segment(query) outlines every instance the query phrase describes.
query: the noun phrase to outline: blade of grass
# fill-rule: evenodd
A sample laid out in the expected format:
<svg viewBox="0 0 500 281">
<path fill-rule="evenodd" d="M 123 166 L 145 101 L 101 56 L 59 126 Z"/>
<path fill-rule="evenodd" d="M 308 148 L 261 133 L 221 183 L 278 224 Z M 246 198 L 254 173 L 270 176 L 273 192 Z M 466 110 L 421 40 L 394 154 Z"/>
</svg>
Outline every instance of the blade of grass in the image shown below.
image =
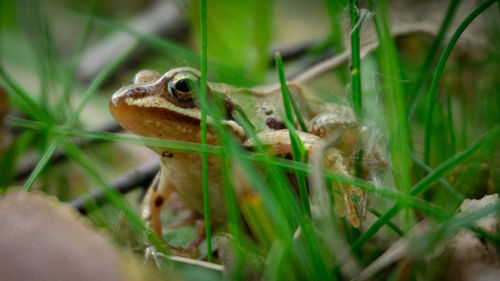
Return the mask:
<svg viewBox="0 0 500 281">
<path fill-rule="evenodd" d="M 43 121 L 49 123 L 53 120 L 45 111 L 41 110 L 40 106 L 31 98 L 27 91 L 24 90 L 4 69 L 0 64 L 0 77 L 2 77 L 4 81 L 4 85 L 8 91 L 9 96 L 16 104 L 20 108 L 28 115 L 38 121 Z"/>
<path fill-rule="evenodd" d="M 61 100 L 58 108 L 63 109 L 60 113 L 64 116 L 68 116 L 69 110 L 72 110 L 72 106 L 70 100 L 70 95 L 74 85 L 75 80 L 74 77 L 76 69 L 77 64 L 81 56 L 84 47 L 90 36 L 92 30 L 94 26 L 94 22 L 92 17 L 89 17 L 85 24 L 82 34 L 79 37 L 76 44 L 73 52 L 69 61 L 65 67 L 65 71 L 63 79 L 63 92 Z M 90 11 L 91 15 L 95 15 L 97 11 L 98 5 L 99 0 L 94 0 L 90 7 Z"/>
<path fill-rule="evenodd" d="M 428 82 L 429 76 L 431 72 L 429 71 L 435 63 L 435 61 L 439 53 L 447 32 L 450 26 L 452 21 L 461 1 L 462 0 L 452 0 L 448 7 L 444 18 L 441 24 L 438 32 L 431 46 L 424 63 L 412 89 L 409 94 L 408 107 L 407 109 L 408 113 L 408 120 L 412 117 L 415 108 L 418 103 L 420 98 L 421 92 L 424 87 Z"/>
<path fill-rule="evenodd" d="M 63 126 L 64 130 L 70 129 L 71 127 L 78 118 L 81 112 L 88 102 L 93 95 L 102 84 L 116 69 L 120 65 L 124 62 L 126 58 L 130 55 L 131 51 L 124 54 L 100 72 L 98 76 L 94 80 L 88 88 L 84 94 L 82 99 L 79 105 Z M 66 137 L 64 134 L 56 137 L 50 144 L 43 155 L 35 168 L 28 179 L 23 186 L 23 190 L 28 191 L 31 187 L 36 179 L 50 159 L 52 155 L 56 149 L 62 142 Z"/>
<path fill-rule="evenodd" d="M 410 148 L 409 137 L 409 132 L 406 109 L 404 103 L 404 94 L 401 82 L 401 75 L 398 54 L 394 41 L 390 34 L 387 21 L 389 17 L 387 13 L 387 1 L 378 1 L 377 11 L 373 17 L 377 34 L 380 44 L 377 54 L 381 72 L 385 78 L 382 83 L 384 100 L 386 104 L 386 121 L 389 134 L 389 141 L 392 163 L 393 175 L 397 188 L 406 193 L 410 193 L 410 161 L 409 152 Z M 404 225 L 403 230 L 409 230 L 411 223 L 411 215 L 410 210 L 404 206 L 405 210 L 403 218 Z"/>
<path fill-rule="evenodd" d="M 360 48 L 360 21 L 358 4 L 358 0 L 349 0 L 350 23 L 351 25 L 351 61 L 351 74 L 352 96 L 353 103 L 355 112 L 359 119 L 360 115 L 361 117 L 362 105 L 361 87 Z"/>
<path fill-rule="evenodd" d="M 287 229 L 286 214 L 283 214 L 279 205 L 282 199 L 275 196 L 271 191 L 272 188 L 265 182 L 252 164 L 248 160 L 248 153 L 244 152 L 239 144 L 221 123 L 221 113 L 217 111 L 217 107 L 207 107 L 208 113 L 214 120 L 214 128 L 221 138 L 224 144 L 224 147 L 235 161 L 235 165 L 239 166 L 241 170 L 246 172 L 247 178 L 250 184 L 260 195 L 262 199 L 257 207 L 264 208 L 266 212 L 266 216 L 272 220 L 273 233 L 279 235 L 278 239 L 289 240 L 293 234 Z M 309 216 L 299 215 L 296 219 L 300 225 L 302 230 L 305 245 L 294 249 L 299 250 L 305 248 L 302 255 L 299 254 L 298 257 L 309 257 L 301 263 L 299 268 L 309 274 L 311 279 L 320 279 L 322 280 L 329 279 L 330 274 L 322 258 L 322 251 Z"/>
<path fill-rule="evenodd" d="M 351 29 L 351 76 L 352 94 L 353 108 L 358 120 L 362 120 L 362 101 L 361 70 L 360 47 L 360 28 L 361 24 L 359 15 L 358 0 L 349 0 L 349 5 Z M 360 178 L 363 173 L 363 150 L 361 149 L 356 153 L 355 160 L 355 176 Z"/>
<path fill-rule="evenodd" d="M 379 195 L 389 199 L 393 199 L 407 204 L 418 209 L 433 215 L 437 219 L 447 217 L 446 212 L 441 208 L 433 205 L 424 200 L 410 196 L 410 195 L 382 186 L 375 186 L 372 184 L 361 179 L 355 178 L 349 178 L 336 174 L 334 174 L 328 171 L 323 171 L 324 175 L 327 179 L 348 185 L 352 185 L 357 187 L 364 191 Z M 272 164 L 292 171 L 301 171 L 306 172 L 310 170 L 309 164 L 278 158 L 273 158 Z M 265 161 L 264 159 L 265 155 L 255 153 L 249 156 L 249 159 L 255 162 L 261 163 Z"/>
<path fill-rule="evenodd" d="M 452 99 L 451 91 L 450 87 L 448 87 L 446 99 L 447 111 L 447 125 L 449 133 L 449 137 L 450 141 L 452 155 L 456 153 L 456 140 L 454 128 L 453 123 Z"/>
<path fill-rule="evenodd" d="M 234 190 L 234 187 L 231 181 L 230 170 L 231 172 L 231 165 L 229 156 L 223 154 L 221 157 L 222 165 L 224 196 L 225 205 L 228 215 L 228 227 L 230 232 L 234 237 L 235 243 L 237 243 L 235 254 L 236 256 L 236 260 L 239 261 L 243 259 L 242 251 L 240 249 L 239 245 L 242 243 L 244 230 L 242 228 L 241 220 L 240 218 L 237 200 Z M 242 280 L 242 264 L 237 261 L 234 277 L 235 280 Z"/>
<path fill-rule="evenodd" d="M 42 11 L 41 1 L 33 1 L 21 0 L 17 2 L 21 29 L 26 36 L 27 41 L 31 46 L 37 59 L 36 70 L 38 73 L 40 85 L 40 92 L 39 99 L 40 109 L 45 112 L 51 112 L 48 97 L 49 93 L 53 88 L 55 80 L 57 76 L 54 41 L 50 28 L 50 25 L 45 14 Z"/>
<path fill-rule="evenodd" d="M 252 150 L 259 152 L 264 158 L 262 165 L 265 169 L 266 167 L 269 174 L 269 179 L 272 186 L 277 188 L 272 190 L 276 192 L 278 198 L 283 198 L 287 204 L 281 205 L 283 208 L 282 212 L 290 214 L 300 215 L 300 206 L 294 196 L 288 191 L 292 190 L 288 183 L 287 179 L 273 164 L 271 158 L 265 150 L 263 145 L 258 138 L 256 133 L 247 118 L 239 112 L 232 112 L 235 119 L 243 128 L 255 145 L 253 145 Z M 290 219 L 287 229 L 291 231 L 293 229 L 292 225 L 294 225 Z"/>
<path fill-rule="evenodd" d="M 299 123 L 300 127 L 303 132 L 308 132 L 308 130 L 305 122 L 300 111 L 296 102 L 292 95 L 288 95 L 290 96 L 290 102 L 296 117 Z"/>
<path fill-rule="evenodd" d="M 497 0 L 487 0 L 472 11 L 459 26 L 453 34 L 445 48 L 441 56 L 433 76 L 431 86 L 429 91 L 428 104 L 426 110 L 425 132 L 424 149 L 424 163 L 429 166 L 430 160 L 430 151 L 432 123 L 434 107 L 436 100 L 438 86 L 447 61 L 456 43 L 464 31 L 473 20 Z"/>
<path fill-rule="evenodd" d="M 285 76 L 281 80 L 281 75 L 280 77 L 280 81 L 282 88 L 282 94 L 285 95 L 283 92 L 284 90 L 286 93 L 288 102 L 284 101 L 286 117 L 288 118 L 292 118 L 290 122 L 294 124 L 293 120 L 293 115 L 291 110 L 287 111 L 287 106 L 288 108 L 290 103 L 292 107 L 296 117 L 298 121 L 302 131 L 307 132 L 308 132 L 306 124 L 298 107 L 298 106 L 290 92 L 286 83 Z M 276 52 L 275 57 L 275 61 L 279 71 L 281 70 L 284 74 L 282 59 L 280 54 Z M 280 64 L 278 66 L 278 57 L 279 59 Z M 287 116 L 290 114 L 291 117 Z"/>
<path fill-rule="evenodd" d="M 297 197 L 290 191 L 294 190 L 287 184 L 288 180 L 284 174 L 276 169 L 278 167 L 274 160 L 281 158 L 271 158 L 265 150 L 252 128 L 246 119 L 239 117 L 239 114 L 234 114 L 235 119 L 241 124 L 250 137 L 254 142 L 253 149 L 259 152 L 262 157 L 263 161 L 261 162 L 269 175 L 269 179 L 273 188 L 276 193 L 277 198 L 281 199 L 280 205 L 284 209 L 286 214 L 289 214 L 288 218 L 293 220 L 290 225 L 297 225 L 297 220 L 303 232 L 306 245 L 297 245 L 293 250 L 301 261 L 296 260 L 293 256 L 289 256 L 289 265 L 293 266 L 292 264 L 298 262 L 303 265 L 308 264 L 313 261 L 312 266 L 321 264 L 316 261 L 319 257 L 317 253 L 319 252 L 318 247 L 318 240 L 317 233 L 313 233 L 311 217 L 304 215 L 303 209 L 297 200 Z M 297 242 L 288 239 L 292 238 L 288 236 L 284 242 L 287 247 L 288 251 L 290 251 L 289 247 L 294 246 Z M 285 261 L 279 259 L 275 261 L 282 263 L 275 266 L 281 267 Z M 293 128 L 286 118 L 284 120 L 288 128 Z M 290 130 L 292 134 L 296 135 L 296 131 Z M 308 169 L 300 170 L 305 173 L 309 170 Z M 293 161 L 285 160 L 291 163 L 298 163 Z M 289 230 L 291 231 L 295 230 L 295 227 Z M 273 267 L 271 263 L 268 267 Z M 311 265 L 307 266 L 312 268 Z"/>
<path fill-rule="evenodd" d="M 201 145 L 207 145 L 207 110 L 205 106 L 207 103 L 207 26 L 206 22 L 207 12 L 207 5 L 206 0 L 201 0 L 201 59 L 200 63 L 201 67 L 201 78 L 200 97 L 202 101 L 201 112 Z M 205 227 L 208 261 L 212 262 L 211 232 L 208 191 L 208 156 L 206 152 L 202 152 L 202 181 L 203 195 L 204 209 Z"/>
<path fill-rule="evenodd" d="M 260 80 L 261 80 L 268 67 L 269 61 L 269 47 L 272 37 L 272 24 L 273 22 L 272 11 L 275 1 L 265 0 L 258 0 L 253 2 L 254 6 L 252 15 L 253 17 L 253 31 L 252 42 L 256 52 L 256 57 L 251 66 L 252 74 Z"/>
<path fill-rule="evenodd" d="M 457 203 L 463 202 L 462 201 L 466 198 L 452 186 L 444 179 L 440 178 L 439 182 L 455 199 Z M 426 172 L 429 173 L 433 173 L 433 170 L 425 164 L 413 154 L 411 154 L 411 157 L 414 163 L 416 164 Z"/>
<path fill-rule="evenodd" d="M 441 224 L 412 244 L 411 252 L 417 256 L 423 256 L 435 248 L 435 245 L 439 245 L 444 241 L 448 239 L 454 234 L 464 227 L 473 228 L 476 221 L 489 215 L 494 212 L 500 212 L 500 203 L 495 203 L 469 213 L 461 214 L 457 215 L 445 222 Z"/>
<path fill-rule="evenodd" d="M 325 0 L 330 21 L 330 38 L 329 40 L 333 46 L 336 53 L 341 53 L 343 50 L 342 38 L 341 34 L 342 34 L 341 16 L 344 9 L 347 5 L 347 0 L 338 1 L 334 0 Z"/>
<path fill-rule="evenodd" d="M 398 235 L 403 236 L 406 234 L 396 225 L 390 221 L 387 224 L 390 228 L 394 230 Z M 379 218 L 382 216 L 382 213 L 372 208 L 369 208 L 368 211 L 372 213 L 374 215 Z"/>
<path fill-rule="evenodd" d="M 462 163 L 480 148 L 487 145 L 492 142 L 496 141 L 500 135 L 500 126 L 497 126 L 480 137 L 463 151 L 457 154 L 440 165 L 431 173 L 426 176 L 413 187 L 410 193 L 411 195 L 415 196 L 429 189 L 433 184 L 447 173 Z M 401 205 L 396 204 L 381 217 L 365 232 L 358 239 L 352 246 L 353 251 L 359 250 L 363 244 L 367 242 L 371 237 L 377 233 L 379 229 L 389 222 L 391 218 L 395 216 L 401 208 Z"/>
<path fill-rule="evenodd" d="M 199 67 L 200 59 L 199 55 L 181 45 L 169 40 L 158 38 L 154 36 L 143 34 L 132 29 L 124 24 L 108 20 L 98 17 L 86 15 L 79 12 L 74 12 L 81 16 L 86 17 L 92 17 L 95 23 L 113 30 L 121 31 L 129 34 L 133 36 L 150 47 L 164 54 L 175 54 L 174 60 L 185 65 L 187 64 L 197 68 Z M 230 82 L 235 85 L 248 86 L 256 85 L 257 83 L 233 68 L 215 61 L 208 61 L 209 69 L 219 75 L 221 80 L 225 82 Z"/>
<path fill-rule="evenodd" d="M 343 14 L 348 5 L 348 0 L 325 0 L 326 8 L 328 12 L 329 19 L 330 25 L 330 33 L 327 39 L 318 46 L 309 52 L 309 55 L 316 55 L 322 54 L 332 46 L 335 54 L 340 54 L 344 52 L 343 39 L 343 25 L 342 27 L 343 19 Z M 334 70 L 334 71 L 343 83 L 347 84 L 349 80 L 349 72 L 346 66 L 343 65 Z"/>
<path fill-rule="evenodd" d="M 303 209 L 292 192 L 291 193 L 292 188 L 287 184 L 288 180 L 284 174 L 276 169 L 278 166 L 275 160 L 284 160 L 279 158 L 271 158 L 265 150 L 262 144 L 256 135 L 252 127 L 245 118 L 240 117 L 238 113 L 234 114 L 235 119 L 243 127 L 255 144 L 252 148 L 259 152 L 262 160 L 261 162 L 269 174 L 269 178 L 271 182 L 271 186 L 276 187 L 272 189 L 277 192 L 276 197 L 282 200 L 279 205 L 285 210 L 285 214 L 291 214 L 287 217 L 294 221 L 290 221 L 290 225 L 297 225 L 296 220 L 304 231 L 304 235 L 309 248 L 313 253 L 317 253 L 318 251 L 314 249 L 317 242 L 315 237 L 308 239 L 306 238 L 316 234 L 311 234 L 312 228 L 308 226 L 310 217 L 304 216 Z M 315 260 L 319 257 L 316 255 L 311 256 L 311 253 L 295 247 L 295 251 L 299 257 L 302 257 L 302 264 L 308 264 L 311 260 Z M 291 236 L 282 242 L 287 246 L 287 251 L 289 251 L 293 244 L 292 244 Z M 286 161 L 292 164 L 298 164 L 306 165 L 304 169 L 299 170 L 305 173 L 309 171 L 308 169 L 306 164 L 287 160 Z M 285 118 L 284 120 L 289 128 L 293 128 Z M 291 255 L 290 260 L 291 263 L 296 262 Z M 284 261 L 278 259 L 276 262 L 284 263 Z M 276 267 L 281 267 L 281 265 L 277 263 Z M 294 228 L 289 228 L 289 231 L 293 231 Z M 250 158 L 251 160 L 255 160 L 255 158 Z M 274 242 L 279 244 L 279 241 Z M 268 267 L 274 265 L 270 264 Z M 313 265 L 318 263 L 314 262 Z"/>
<path fill-rule="evenodd" d="M 12 117 L 10 117 L 8 121 L 11 126 L 35 130 L 50 130 L 51 133 L 56 134 L 65 134 L 70 137 L 86 138 L 91 139 L 107 141 L 116 141 L 128 143 L 136 145 L 163 148 L 175 151 L 190 152 L 197 153 L 206 152 L 210 154 L 220 155 L 220 147 L 211 145 L 204 146 L 200 144 L 196 143 L 151 138 L 143 137 L 140 138 L 126 134 L 113 133 L 109 132 L 92 132 L 75 129 L 66 130 L 61 126 L 51 126 L 50 128 L 44 123 Z"/>
<path fill-rule="evenodd" d="M 221 155 L 221 147 L 209 145 L 204 146 L 200 144 L 187 142 L 173 141 L 169 141 L 151 138 L 138 138 L 130 135 L 104 132 L 90 132 L 75 130 L 66 131 L 59 127 L 55 126 L 50 129 L 52 134 L 64 134 L 70 137 L 89 138 L 110 141 L 116 141 L 128 143 L 136 145 L 162 148 L 177 151 L 196 153 L 200 153 L 204 151 L 212 155 Z M 310 170 L 309 165 L 305 163 L 301 163 L 279 158 L 270 158 L 259 144 L 255 147 L 259 153 L 254 153 L 244 157 L 247 159 L 264 165 L 270 167 L 272 186 L 280 187 L 275 190 L 284 191 L 277 194 L 277 198 L 284 198 L 285 211 L 278 211 L 282 213 L 290 213 L 295 220 L 302 215 L 299 205 L 296 202 L 290 191 L 290 187 L 284 184 L 286 178 L 277 171 L 273 172 L 274 167 L 280 167 L 292 171 L 298 171 L 306 173 Z M 329 179 L 342 183 L 356 186 L 364 191 L 374 193 L 387 198 L 405 202 L 421 210 L 431 210 L 434 208 L 425 201 L 418 201 L 401 193 L 385 187 L 377 187 L 361 179 L 351 179 L 325 171 L 325 176 Z M 14 126 L 28 129 L 41 130 L 47 126 L 43 123 L 15 118 L 11 118 L 10 123 Z M 235 118 L 240 122 L 247 132 L 251 132 L 251 126 L 245 125 L 243 118 L 238 118 L 236 113 Z M 256 139 L 255 132 L 250 133 L 251 139 Z M 437 209 L 430 212 L 436 213 Z"/>
<path fill-rule="evenodd" d="M 281 86 L 282 98 L 286 116 L 289 124 L 289 133 L 290 141 L 292 146 L 293 158 L 295 161 L 304 162 L 306 161 L 306 155 L 304 147 L 299 138 L 290 131 L 294 131 L 294 119 L 290 103 L 290 93 L 286 83 L 281 56 L 278 52 L 275 56 L 276 63 L 277 69 L 278 67 L 279 78 Z M 310 214 L 309 198 L 306 185 L 305 177 L 303 173 L 296 173 L 297 179 L 299 186 L 299 192 L 303 207 L 307 214 L 311 215 Z"/>
<path fill-rule="evenodd" d="M 145 226 L 144 222 L 134 209 L 134 208 L 130 206 L 123 196 L 108 186 L 104 180 L 99 174 L 90 160 L 86 157 L 84 153 L 78 149 L 75 145 L 68 141 L 63 140 L 62 145 L 68 155 L 82 167 L 93 179 L 111 203 L 118 209 L 122 211 L 130 224 L 138 231 L 145 234 L 147 238 L 155 248 L 163 254 L 168 255 L 168 249 L 164 243 L 155 235 L 153 231 Z"/>
</svg>

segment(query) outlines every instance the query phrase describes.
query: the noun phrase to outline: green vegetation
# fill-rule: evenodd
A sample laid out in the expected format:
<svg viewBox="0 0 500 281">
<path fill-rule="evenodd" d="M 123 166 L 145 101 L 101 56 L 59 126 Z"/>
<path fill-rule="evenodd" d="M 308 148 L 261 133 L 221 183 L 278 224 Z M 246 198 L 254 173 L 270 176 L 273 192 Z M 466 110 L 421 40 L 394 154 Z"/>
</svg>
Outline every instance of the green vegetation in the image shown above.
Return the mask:
<svg viewBox="0 0 500 281">
<path fill-rule="evenodd" d="M 161 266 L 174 267 L 186 280 L 219 279 L 221 274 L 203 275 L 205 269 L 193 270 L 167 258 L 168 248 L 144 223 L 139 214 L 138 193 L 123 195 L 110 187 L 111 180 L 128 171 L 138 160 L 126 152 L 144 146 L 201 154 L 206 240 L 199 248 L 204 260 L 220 263 L 222 250 L 232 252 L 227 280 L 242 280 L 261 275 L 264 280 L 351 280 L 383 254 L 400 238 L 410 237 L 414 227 L 426 219 L 435 224 L 430 231 L 410 241 L 408 258 L 412 264 L 410 280 L 438 280 L 447 264 L 439 258 L 429 269 L 429 259 L 459 231 L 468 228 L 500 250 L 500 234 L 485 231 L 474 224 L 480 218 L 500 211 L 500 202 L 458 217 L 456 211 L 464 199 L 476 199 L 499 191 L 500 85 L 498 50 L 500 29 L 499 11 L 494 0 L 485 0 L 466 13 L 459 10 L 464 1 L 453 0 L 444 8 L 432 39 L 408 33 L 412 40 L 393 36 L 390 1 L 368 1 L 368 7 L 359 7 L 358 1 L 313 1 L 257 0 L 238 3 L 226 0 L 196 1 L 180 9 L 192 32 L 185 32 L 176 40 L 137 32 L 120 19 L 138 12 L 122 7 L 110 15 L 107 6 L 113 1 L 96 1 L 83 5 L 74 0 L 69 7 L 54 1 L 0 1 L 0 88 L 6 92 L 8 114 L 0 126 L 0 192 L 6 192 L 14 186 L 21 186 L 25 192 L 40 190 L 67 202 L 98 188 L 110 204 L 86 206 L 90 223 L 108 233 L 118 245 L 131 249 L 144 248 L 146 244 L 156 248 Z M 200 95 L 196 98 L 201 108 L 201 144 L 137 137 L 126 134 L 93 130 L 112 120 L 107 111 L 109 96 L 129 80 L 137 69 L 150 68 L 162 72 L 179 65 L 199 68 L 201 73 Z M 344 64 L 317 77 L 307 85 L 307 97 L 315 104 L 329 102 L 348 104 L 353 108 L 360 126 L 367 126 L 356 148 L 350 177 L 313 166 L 297 131 L 307 132 L 307 121 L 287 87 L 286 74 L 294 73 L 310 63 L 321 61 L 332 49 L 336 54 L 351 51 L 350 71 L 346 73 Z M 222 82 L 236 86 L 249 87 L 280 82 L 284 112 L 279 112 L 289 133 L 293 160 L 272 156 L 247 117 L 251 112 L 228 112 L 253 143 L 252 150 L 242 147 L 241 142 L 222 121 L 229 114 L 219 100 L 211 98 L 207 81 Z M 97 73 L 88 84 L 76 73 L 86 48 L 114 33 L 126 34 L 137 41 Z M 226 225 L 211 225 L 208 171 L 211 159 L 220 160 L 225 205 L 228 221 Z M 348 193 L 347 197 L 356 204 L 357 213 L 367 217 L 358 229 L 336 211 L 344 187 L 361 189 L 366 199 Z M 312 41 L 299 30 L 321 29 L 323 24 L 326 30 L 296 58 L 272 53 L 275 43 Z M 460 40 L 476 17 L 483 17 L 485 34 L 474 34 L 472 47 L 460 48 Z M 71 25 L 70 20 L 53 19 L 50 9 L 55 7 L 80 24 L 59 38 L 56 25 Z M 365 33 L 372 24 L 380 46 L 371 54 L 362 54 Z M 375 275 L 375 280 L 396 280 L 405 263 L 393 263 Z M 375 150 L 387 159 L 388 167 L 375 172 L 370 164 Z M 26 177 L 19 176 L 19 168 L 35 154 L 38 160 Z M 293 14 L 302 11 L 305 18 L 324 18 L 325 22 L 304 23 Z M 207 129 L 218 135 L 218 145 L 207 145 Z M 58 153 L 67 156 L 64 166 L 50 161 Z M 242 196 L 243 186 L 252 188 L 251 196 Z M 351 31 L 341 35 L 343 22 Z M 181 236 L 183 247 L 190 240 Z M 165 210 L 168 217 L 175 216 L 171 210 Z M 311 178 L 320 178 L 314 186 Z M 228 236 L 226 243 L 217 239 Z"/>
</svg>

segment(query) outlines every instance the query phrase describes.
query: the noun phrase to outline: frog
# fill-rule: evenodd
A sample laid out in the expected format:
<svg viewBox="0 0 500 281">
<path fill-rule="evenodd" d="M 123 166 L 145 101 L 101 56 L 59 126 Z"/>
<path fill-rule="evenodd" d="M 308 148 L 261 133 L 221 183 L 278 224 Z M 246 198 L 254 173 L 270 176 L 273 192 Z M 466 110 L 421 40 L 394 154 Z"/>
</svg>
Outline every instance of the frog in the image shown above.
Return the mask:
<svg viewBox="0 0 500 281">
<path fill-rule="evenodd" d="M 141 70 L 134 77 L 131 84 L 118 89 L 112 96 L 109 105 L 111 114 L 123 128 L 138 136 L 195 143 L 201 143 L 201 108 L 197 101 L 202 76 L 198 70 L 188 67 L 177 67 L 162 74 L 151 70 Z M 227 113 L 220 122 L 226 126 L 245 149 L 250 150 L 255 144 L 234 115 L 236 111 L 246 113 L 246 118 L 253 128 L 260 142 L 272 148 L 273 155 L 290 156 L 292 152 L 290 136 L 284 121 L 284 109 L 280 84 L 275 84 L 250 88 L 236 87 L 225 83 L 207 82 L 207 98 L 219 100 Z M 348 106 L 330 103 L 324 103 L 316 109 L 312 109 L 307 99 L 302 84 L 295 82 L 287 82 L 287 87 L 303 118 L 306 122 L 307 130 L 302 130 L 297 121 L 293 124 L 308 154 L 312 154 L 334 133 L 341 136 L 341 141 L 336 141 L 336 145 L 329 150 L 329 155 L 325 156 L 325 168 L 331 171 L 351 178 L 352 158 L 356 150 L 360 128 L 353 110 Z M 191 207 L 198 213 L 203 214 L 202 159 L 200 154 L 175 151 L 154 147 L 149 147 L 158 154 L 162 167 L 145 195 L 141 209 L 141 214 L 146 223 L 158 236 L 162 237 L 162 224 L 160 218 L 160 211 L 171 194 L 176 193 Z M 211 223 L 217 224 L 227 222 L 223 192 L 223 182 L 220 158 L 216 156 L 208 156 L 208 192 L 210 216 Z M 353 187 L 343 185 L 337 187 L 336 199 L 341 203 L 335 205 L 338 213 L 345 216 L 354 227 L 360 227 L 360 217 L 351 196 L 360 196 L 361 191 Z M 221 144 L 212 125 L 214 121 L 209 116 L 206 137 L 208 146 Z"/>
</svg>

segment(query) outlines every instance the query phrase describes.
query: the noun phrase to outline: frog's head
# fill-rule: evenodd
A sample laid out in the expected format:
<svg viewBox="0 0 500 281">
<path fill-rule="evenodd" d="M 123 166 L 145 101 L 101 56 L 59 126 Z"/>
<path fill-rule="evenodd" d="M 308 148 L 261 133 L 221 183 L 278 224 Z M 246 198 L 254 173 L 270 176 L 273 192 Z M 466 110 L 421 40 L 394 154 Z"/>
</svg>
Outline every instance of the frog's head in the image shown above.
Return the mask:
<svg viewBox="0 0 500 281">
<path fill-rule="evenodd" d="M 110 103 L 110 112 L 122 127 L 140 136 L 192 142 L 200 142 L 200 136 L 201 112 L 200 108 L 195 102 L 196 95 L 199 93 L 200 77 L 199 71 L 186 67 L 172 69 L 161 76 L 160 73 L 148 70 L 143 70 L 136 74 L 133 80 L 133 84 L 121 88 L 113 94 Z M 207 136 L 209 143 L 215 143 L 215 137 L 212 131 L 208 129 Z M 229 122 L 233 127 L 238 125 L 233 122 Z M 233 131 L 240 129 L 235 127 Z"/>
</svg>

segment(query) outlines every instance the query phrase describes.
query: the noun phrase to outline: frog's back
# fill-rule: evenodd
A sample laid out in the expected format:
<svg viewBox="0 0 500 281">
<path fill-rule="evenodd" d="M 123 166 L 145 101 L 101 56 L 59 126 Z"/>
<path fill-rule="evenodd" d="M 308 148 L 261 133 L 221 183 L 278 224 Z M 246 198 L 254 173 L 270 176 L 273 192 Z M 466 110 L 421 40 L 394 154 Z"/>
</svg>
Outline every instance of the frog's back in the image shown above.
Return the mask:
<svg viewBox="0 0 500 281">
<path fill-rule="evenodd" d="M 221 83 L 211 83 L 210 86 L 213 91 L 222 92 L 238 107 L 245 113 L 247 117 L 252 123 L 256 131 L 273 130 L 285 129 L 286 128 L 282 119 L 285 115 L 283 104 L 281 89 L 279 84 L 270 85 L 251 88 L 237 88 Z M 302 116 L 307 120 L 311 117 L 311 112 L 304 98 L 301 85 L 297 83 L 287 83 L 288 87 L 293 98 L 297 105 Z"/>
</svg>

